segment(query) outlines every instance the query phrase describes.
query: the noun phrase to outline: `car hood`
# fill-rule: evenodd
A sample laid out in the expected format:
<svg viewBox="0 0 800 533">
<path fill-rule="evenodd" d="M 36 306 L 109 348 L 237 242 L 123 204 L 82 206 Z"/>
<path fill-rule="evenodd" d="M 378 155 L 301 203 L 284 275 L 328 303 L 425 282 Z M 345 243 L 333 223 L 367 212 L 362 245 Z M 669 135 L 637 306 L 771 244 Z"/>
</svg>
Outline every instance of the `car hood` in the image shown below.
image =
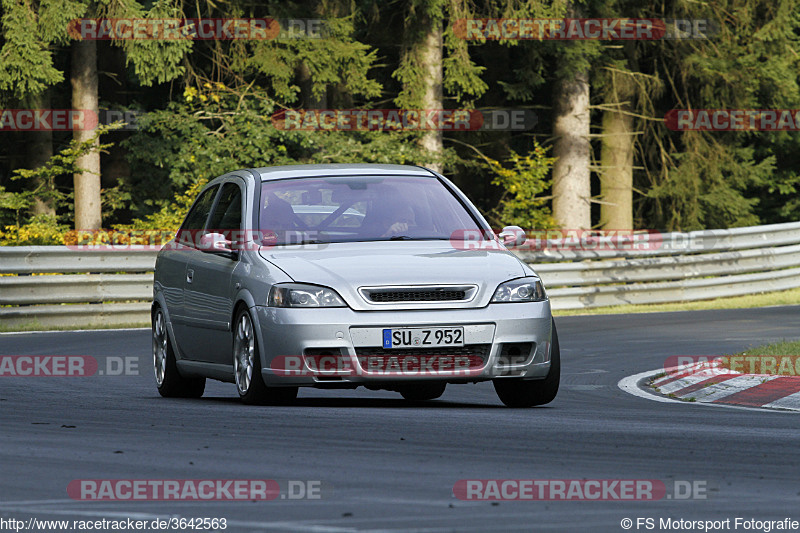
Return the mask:
<svg viewBox="0 0 800 533">
<path fill-rule="evenodd" d="M 368 302 L 358 292 L 359 287 L 423 285 L 448 285 L 461 284 L 478 286 L 478 292 L 469 303 L 452 303 L 447 307 L 481 307 L 487 305 L 498 285 L 510 279 L 533 274 L 532 270 L 505 249 L 463 250 L 454 248 L 449 241 L 393 241 L 387 242 L 336 243 L 301 247 L 264 247 L 259 251 L 262 257 L 282 270 L 295 281 L 327 286 L 335 289 L 353 309 L 376 309 L 376 305 Z M 389 308 L 426 308 L 426 303 L 394 304 Z M 387 309 L 386 304 L 381 304 L 380 309 Z M 441 309 L 442 303 L 435 305 Z"/>
</svg>

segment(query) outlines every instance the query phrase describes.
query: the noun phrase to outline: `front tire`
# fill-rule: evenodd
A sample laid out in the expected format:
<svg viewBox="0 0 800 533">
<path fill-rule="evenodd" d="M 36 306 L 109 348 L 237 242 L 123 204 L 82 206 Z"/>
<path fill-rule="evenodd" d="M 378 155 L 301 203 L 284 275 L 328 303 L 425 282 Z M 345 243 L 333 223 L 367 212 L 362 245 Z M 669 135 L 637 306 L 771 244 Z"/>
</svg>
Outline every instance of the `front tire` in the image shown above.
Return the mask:
<svg viewBox="0 0 800 533">
<path fill-rule="evenodd" d="M 509 407 L 528 407 L 548 404 L 554 400 L 558 392 L 560 379 L 560 351 L 556 327 L 553 320 L 552 325 L 551 364 L 547 376 L 541 380 L 505 379 L 497 379 L 493 381 L 496 393 L 502 402 Z"/>
<path fill-rule="evenodd" d="M 199 398 L 203 395 L 205 386 L 205 378 L 186 378 L 181 375 L 177 367 L 176 360 L 169 338 L 164 313 L 160 306 L 157 306 L 151 317 L 153 358 L 156 383 L 159 393 L 162 397 Z"/>
<path fill-rule="evenodd" d="M 243 309 L 237 314 L 233 338 L 233 357 L 235 381 L 240 398 L 243 403 L 250 405 L 289 404 L 297 397 L 298 387 L 283 387 L 277 388 L 267 387 L 262 378 L 259 352 L 252 319 L 247 309 Z"/>
</svg>

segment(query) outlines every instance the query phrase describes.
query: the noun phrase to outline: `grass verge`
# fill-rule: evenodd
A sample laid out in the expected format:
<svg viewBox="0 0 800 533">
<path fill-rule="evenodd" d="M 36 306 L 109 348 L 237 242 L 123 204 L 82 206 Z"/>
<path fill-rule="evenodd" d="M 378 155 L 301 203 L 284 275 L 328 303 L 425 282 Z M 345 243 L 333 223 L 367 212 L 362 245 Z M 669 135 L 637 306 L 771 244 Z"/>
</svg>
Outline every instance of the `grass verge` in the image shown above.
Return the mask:
<svg viewBox="0 0 800 533">
<path fill-rule="evenodd" d="M 0 333 L 39 331 L 68 331 L 72 330 L 117 329 L 144 328 L 150 328 L 150 322 L 115 324 L 96 324 L 74 325 L 53 326 L 44 325 L 34 322 L 25 324 L 16 325 L 9 327 L 0 326 Z"/>
<path fill-rule="evenodd" d="M 784 341 L 781 342 L 757 346 L 756 346 L 745 351 L 734 355 L 752 355 L 759 356 L 763 355 L 772 356 L 780 356 L 791 355 L 796 356 L 800 355 L 800 341 Z"/>
<path fill-rule="evenodd" d="M 800 341 L 788 341 L 784 340 L 780 342 L 756 346 L 735 354 L 727 355 L 720 358 L 720 366 L 738 373 L 749 374 L 759 374 L 785 376 L 795 376 L 800 375 Z"/>
<path fill-rule="evenodd" d="M 585 309 L 553 310 L 553 316 L 597 315 L 602 314 L 646 313 L 703 310 L 751 308 L 771 306 L 790 305 L 800 305 L 800 288 L 781 291 L 734 297 L 689 302 L 662 304 L 649 304 L 625 305 Z"/>
</svg>

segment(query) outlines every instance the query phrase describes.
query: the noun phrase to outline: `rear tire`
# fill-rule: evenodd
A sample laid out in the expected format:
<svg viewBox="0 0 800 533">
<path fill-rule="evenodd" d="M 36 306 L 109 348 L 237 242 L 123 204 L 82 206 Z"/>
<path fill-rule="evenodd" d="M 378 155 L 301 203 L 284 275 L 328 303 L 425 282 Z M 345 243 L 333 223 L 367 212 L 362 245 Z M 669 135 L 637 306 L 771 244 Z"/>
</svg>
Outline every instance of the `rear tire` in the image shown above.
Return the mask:
<svg viewBox="0 0 800 533">
<path fill-rule="evenodd" d="M 446 382 L 428 382 L 424 383 L 420 383 L 404 386 L 398 390 L 404 399 L 411 401 L 426 401 L 436 399 L 442 396 L 446 388 Z"/>
<path fill-rule="evenodd" d="M 541 380 L 505 379 L 497 379 L 493 381 L 496 392 L 501 401 L 508 407 L 528 407 L 547 404 L 553 401 L 558 393 L 560 378 L 560 351 L 556 327 L 553 320 L 552 325 L 551 364 L 547 376 Z"/>
<path fill-rule="evenodd" d="M 298 392 L 298 387 L 267 387 L 262 378 L 261 371 L 260 357 L 252 319 L 247 309 L 241 309 L 236 317 L 233 335 L 233 357 L 235 380 L 240 398 L 243 403 L 250 405 L 277 405 L 288 404 L 294 401 Z"/>
<path fill-rule="evenodd" d="M 192 398 L 199 398 L 203 395 L 205 386 L 205 378 L 186 378 L 181 375 L 177 367 L 176 360 L 170 340 L 163 310 L 158 305 L 151 316 L 153 357 L 156 383 L 159 394 L 163 397 Z"/>
</svg>

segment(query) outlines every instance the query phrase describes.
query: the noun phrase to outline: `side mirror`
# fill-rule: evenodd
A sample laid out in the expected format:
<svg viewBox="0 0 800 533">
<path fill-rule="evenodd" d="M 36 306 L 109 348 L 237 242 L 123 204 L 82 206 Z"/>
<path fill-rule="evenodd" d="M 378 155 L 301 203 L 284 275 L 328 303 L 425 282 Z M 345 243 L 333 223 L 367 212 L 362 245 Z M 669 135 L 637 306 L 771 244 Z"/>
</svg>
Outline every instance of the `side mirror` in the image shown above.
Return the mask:
<svg viewBox="0 0 800 533">
<path fill-rule="evenodd" d="M 237 251 L 233 249 L 233 242 L 220 233 L 207 233 L 202 236 L 199 243 L 199 250 L 209 253 L 214 253 L 232 258 L 238 257 Z"/>
<path fill-rule="evenodd" d="M 524 230 L 518 226 L 505 226 L 498 236 L 505 246 L 519 246 L 523 244 L 527 241 L 527 238 Z"/>
</svg>

